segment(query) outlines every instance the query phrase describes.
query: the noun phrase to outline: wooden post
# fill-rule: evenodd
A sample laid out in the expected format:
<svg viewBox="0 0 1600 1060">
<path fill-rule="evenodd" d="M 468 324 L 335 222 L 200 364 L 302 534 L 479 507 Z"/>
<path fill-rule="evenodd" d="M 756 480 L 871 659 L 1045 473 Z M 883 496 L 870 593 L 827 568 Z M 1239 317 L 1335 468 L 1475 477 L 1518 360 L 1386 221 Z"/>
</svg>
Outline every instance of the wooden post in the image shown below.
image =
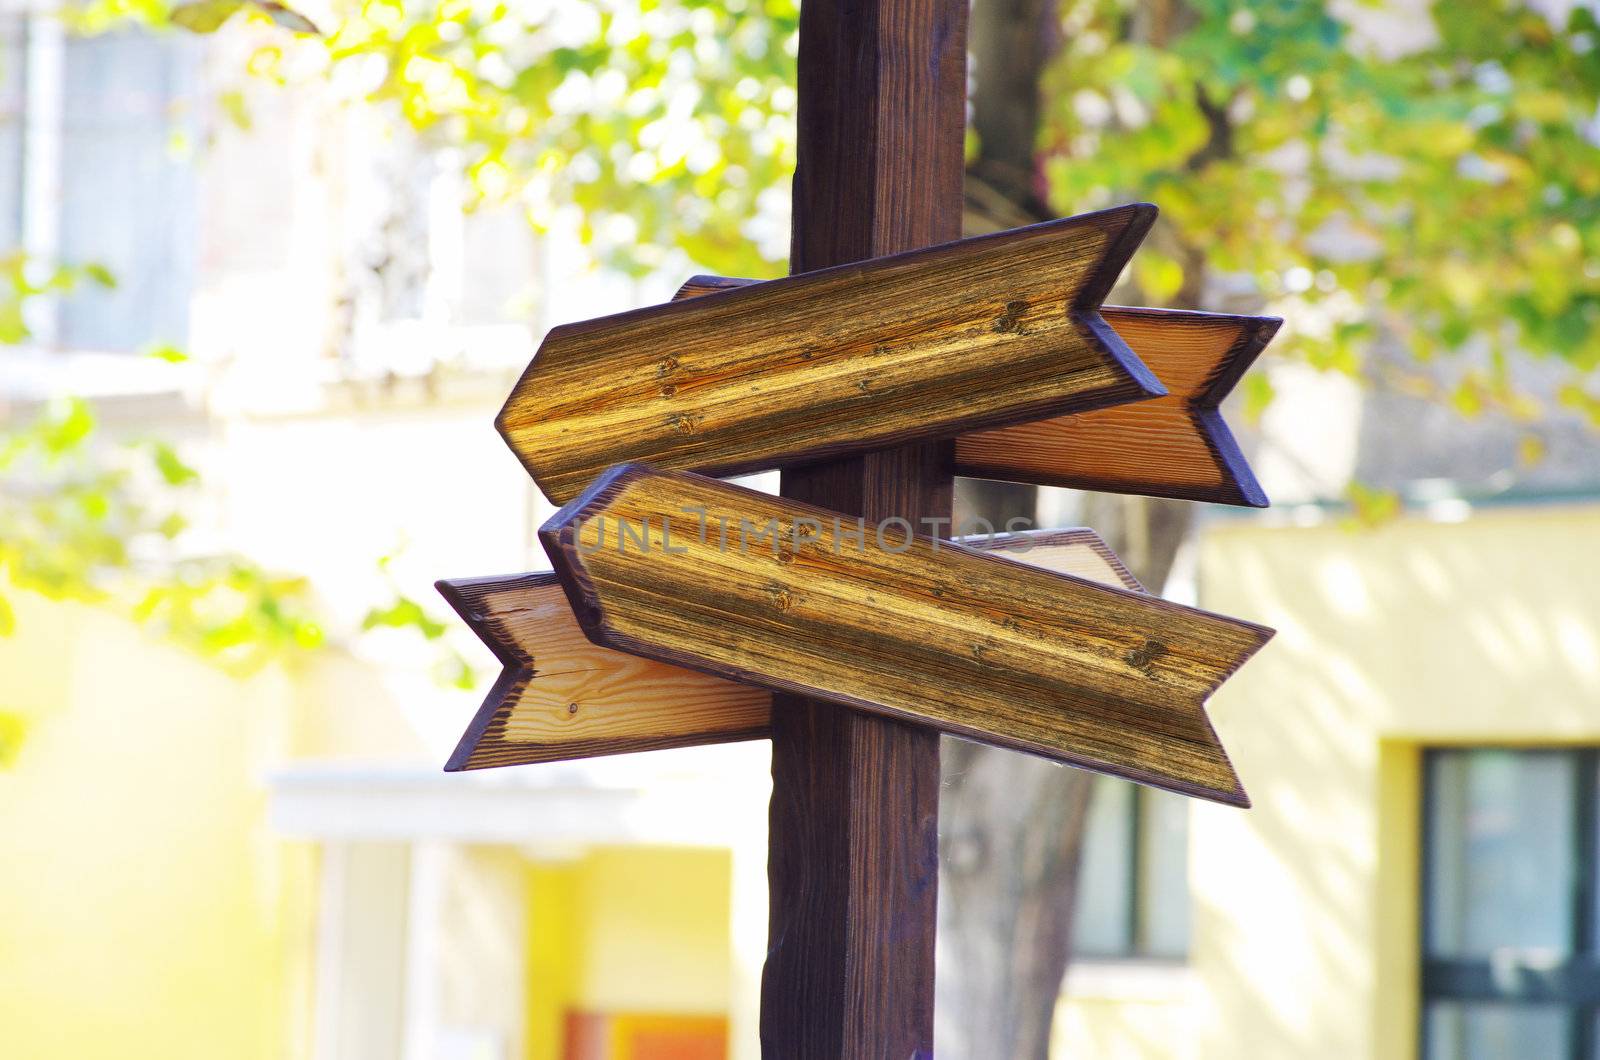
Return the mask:
<svg viewBox="0 0 1600 1060">
<path fill-rule="evenodd" d="M 778 695 L 773 710 L 769 950 L 762 983 L 761 1035 L 764 1055 L 776 1058 L 909 1057 L 932 1056 L 940 737 L 933 731 L 823 703 Z M 798 167 L 794 182 L 791 272 L 802 272 L 957 239 L 961 228 L 968 0 L 807 0 L 800 13 Z M 782 494 L 873 521 L 897 516 L 911 520 L 951 517 L 953 442 L 902 447 L 784 472 Z"/>
</svg>

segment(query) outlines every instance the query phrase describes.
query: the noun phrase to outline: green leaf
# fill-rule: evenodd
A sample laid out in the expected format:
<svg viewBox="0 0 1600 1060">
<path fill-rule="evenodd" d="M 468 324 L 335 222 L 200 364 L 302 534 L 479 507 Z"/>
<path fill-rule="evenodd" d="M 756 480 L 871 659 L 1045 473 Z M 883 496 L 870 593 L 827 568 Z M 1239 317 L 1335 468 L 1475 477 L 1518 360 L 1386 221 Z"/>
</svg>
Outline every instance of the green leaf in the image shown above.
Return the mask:
<svg viewBox="0 0 1600 1060">
<path fill-rule="evenodd" d="M 1252 423 L 1258 423 L 1275 397 L 1275 389 L 1267 373 L 1258 369 L 1245 377 L 1243 390 L 1245 418 Z"/>
<path fill-rule="evenodd" d="M 60 412 L 50 415 L 39 428 L 40 441 L 48 454 L 59 456 L 80 446 L 94 430 L 95 420 L 90 405 L 80 398 L 68 398 Z"/>
<path fill-rule="evenodd" d="M 1373 487 L 1360 482 L 1352 482 L 1346 490 L 1346 499 L 1351 505 L 1356 523 L 1367 528 L 1376 528 L 1391 522 L 1400 516 L 1403 510 L 1403 503 L 1398 493 L 1392 490 Z"/>
<path fill-rule="evenodd" d="M 172 345 L 163 343 L 156 343 L 144 347 L 142 351 L 144 356 L 170 363 L 182 363 L 188 361 L 189 357 L 186 353 Z"/>
<path fill-rule="evenodd" d="M 163 442 L 156 442 L 152 448 L 153 462 L 165 482 L 171 486 L 184 486 L 197 482 L 200 476 L 198 472 L 182 460 L 171 445 Z"/>
<path fill-rule="evenodd" d="M 117 284 L 114 274 L 104 265 L 97 263 L 89 263 L 82 267 L 83 274 L 91 280 L 100 286 L 109 289 L 115 288 Z"/>
<path fill-rule="evenodd" d="M 429 640 L 439 639 L 446 631 L 446 627 L 439 621 L 431 617 L 416 600 L 399 595 L 388 607 L 372 608 L 362 620 L 362 630 L 370 630 L 381 627 L 402 629 L 414 628 Z"/>
</svg>

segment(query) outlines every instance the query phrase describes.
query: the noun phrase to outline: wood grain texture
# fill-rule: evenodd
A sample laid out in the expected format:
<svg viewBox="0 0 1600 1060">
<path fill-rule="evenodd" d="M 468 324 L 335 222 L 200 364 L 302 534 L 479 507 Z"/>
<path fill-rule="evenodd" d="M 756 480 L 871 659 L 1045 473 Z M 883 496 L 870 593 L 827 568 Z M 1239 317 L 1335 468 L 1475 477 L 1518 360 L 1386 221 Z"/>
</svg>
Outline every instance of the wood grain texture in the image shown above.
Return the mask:
<svg viewBox="0 0 1600 1060">
<path fill-rule="evenodd" d="M 450 771 L 551 762 L 604 755 L 768 737 L 772 694 L 761 688 L 732 682 L 592 644 L 578 625 L 553 572 L 439 581 L 436 588 L 504 666 L 445 768 Z M 1085 528 L 973 537 L 963 543 L 1049 570 L 1140 591 L 1139 584 L 1098 536 Z"/>
<path fill-rule="evenodd" d="M 1154 218 L 1155 207 L 1138 204 L 809 273 L 555 328 L 549 333 L 497 418 L 497 427 L 546 495 L 558 504 L 569 500 L 607 466 L 631 460 L 722 475 L 761 470 L 1160 395 L 1161 386 L 1099 315 L 1098 306 Z"/>
<path fill-rule="evenodd" d="M 782 691 L 817 697 L 1188 794 L 1241 806 L 1249 803 L 1202 706 L 1208 695 L 1272 635 L 1264 627 L 1011 562 L 921 536 L 868 533 L 862 546 L 842 534 L 834 513 L 697 476 L 632 465 L 611 470 L 540 529 L 582 629 L 595 643 Z M 608 541 L 607 526 L 631 525 L 648 550 Z M 774 546 L 756 531 L 777 525 Z M 702 507 L 707 514 L 704 540 L 698 530 Z"/>
<path fill-rule="evenodd" d="M 596 646 L 580 631 L 554 573 L 439 581 L 436 588 L 500 660 L 504 668 L 445 767 L 450 771 L 542 762 L 756 738 L 768 732 L 770 695 L 762 690 Z"/>
<path fill-rule="evenodd" d="M 1167 394 L 1126 404 L 960 435 L 955 443 L 956 472 L 965 476 L 1260 507 L 1269 503 L 1221 414 L 1219 407 L 1281 326 L 1280 318 L 1111 306 L 1101 306 L 1101 315 L 1167 389 Z M 746 287 L 758 281 L 700 274 L 689 279 L 673 297 L 678 300 Z"/>
</svg>

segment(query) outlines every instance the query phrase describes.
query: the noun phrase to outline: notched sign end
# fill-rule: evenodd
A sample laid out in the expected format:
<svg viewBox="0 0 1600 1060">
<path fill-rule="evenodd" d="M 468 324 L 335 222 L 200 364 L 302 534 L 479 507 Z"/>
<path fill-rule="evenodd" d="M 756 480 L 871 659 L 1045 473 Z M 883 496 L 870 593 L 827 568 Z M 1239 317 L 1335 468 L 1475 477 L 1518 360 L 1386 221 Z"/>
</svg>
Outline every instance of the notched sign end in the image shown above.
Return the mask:
<svg viewBox="0 0 1600 1060">
<path fill-rule="evenodd" d="M 441 594 L 505 665 L 444 767 L 447 772 L 539 763 L 760 738 L 769 732 L 770 698 L 767 693 L 595 646 L 573 618 L 566 592 L 553 572 L 437 582 Z"/>
<path fill-rule="evenodd" d="M 1242 319 L 1239 339 L 1227 354 L 1216 378 L 1196 402 L 1196 419 L 1223 470 L 1225 495 L 1217 498 L 1226 503 L 1263 508 L 1270 506 L 1270 501 L 1256 478 L 1220 412 L 1220 405 L 1255 362 L 1283 324 L 1282 318 L 1263 316 Z"/>
<path fill-rule="evenodd" d="M 492 734 L 502 729 L 521 689 L 531 677 L 533 660 L 495 618 L 492 597 L 500 592 L 531 591 L 555 584 L 554 574 L 526 574 L 513 576 L 438 580 L 435 588 L 469 628 L 491 651 L 502 664 L 502 670 L 445 765 L 445 772 L 454 772 L 500 764 L 485 753 Z"/>
<path fill-rule="evenodd" d="M 1097 309 L 1080 309 L 1074 312 L 1077 318 L 1084 326 L 1102 355 L 1125 379 L 1126 395 L 1118 404 L 1138 402 L 1168 396 L 1168 387 L 1150 370 L 1139 356 L 1105 320 Z M 1104 402 L 1096 402 L 1096 406 L 1103 406 Z"/>
<path fill-rule="evenodd" d="M 1121 232 L 1111 239 L 1095 276 L 1086 282 L 1077 294 L 1074 305 L 1080 308 L 1097 308 L 1110 293 L 1132 255 L 1141 244 L 1159 214 L 1159 210 L 1153 203 L 1141 202 L 1116 207 L 1081 216 L 1078 220 L 1107 227 L 1120 223 L 1124 226 Z"/>
</svg>

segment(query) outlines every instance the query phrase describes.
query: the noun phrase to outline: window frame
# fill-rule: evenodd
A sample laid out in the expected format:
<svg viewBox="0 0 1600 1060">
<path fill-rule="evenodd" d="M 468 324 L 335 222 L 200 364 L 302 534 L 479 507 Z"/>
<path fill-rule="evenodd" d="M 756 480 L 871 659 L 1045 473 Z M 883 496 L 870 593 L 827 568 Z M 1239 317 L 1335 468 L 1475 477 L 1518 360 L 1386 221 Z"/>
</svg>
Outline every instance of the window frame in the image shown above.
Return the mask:
<svg viewBox="0 0 1600 1060">
<path fill-rule="evenodd" d="M 1122 934 L 1127 943 L 1112 952 L 1081 947 L 1074 930 L 1073 962 L 1112 964 L 1119 963 L 1184 966 L 1190 962 L 1193 942 L 1192 888 L 1188 876 L 1192 846 L 1187 826 L 1190 809 L 1189 799 L 1121 778 L 1097 776 L 1097 781 L 1128 785 L 1131 790 L 1126 813 L 1118 823 L 1127 847 L 1127 884 L 1121 895 Z M 1148 932 L 1143 913 L 1147 894 L 1145 841 L 1147 800 L 1162 797 L 1183 799 L 1186 822 L 1183 860 L 1185 897 L 1190 906 L 1182 954 L 1151 953 L 1145 942 Z M 1081 895 L 1075 892 L 1073 916 L 1077 916 Z M 1085 839 L 1090 821 L 1085 821 Z M 1080 864 L 1079 878 L 1081 890 L 1082 868 Z"/>
<path fill-rule="evenodd" d="M 1419 774 L 1420 829 L 1417 951 L 1419 955 L 1418 1056 L 1424 1060 L 1430 1056 L 1429 1006 L 1437 1002 L 1497 1002 L 1509 1005 L 1540 1004 L 1561 1006 L 1569 1018 L 1565 1060 L 1595 1060 L 1600 1018 L 1600 877 L 1597 865 L 1600 845 L 1600 746 L 1545 744 L 1464 744 L 1424 746 Z M 1447 755 L 1483 751 L 1515 754 L 1558 753 L 1569 756 L 1575 764 L 1571 842 L 1574 860 L 1573 881 L 1569 896 L 1569 955 L 1550 967 L 1536 967 L 1484 957 L 1434 957 L 1428 953 L 1435 913 L 1431 899 L 1438 869 L 1434 862 L 1435 764 Z"/>
</svg>

